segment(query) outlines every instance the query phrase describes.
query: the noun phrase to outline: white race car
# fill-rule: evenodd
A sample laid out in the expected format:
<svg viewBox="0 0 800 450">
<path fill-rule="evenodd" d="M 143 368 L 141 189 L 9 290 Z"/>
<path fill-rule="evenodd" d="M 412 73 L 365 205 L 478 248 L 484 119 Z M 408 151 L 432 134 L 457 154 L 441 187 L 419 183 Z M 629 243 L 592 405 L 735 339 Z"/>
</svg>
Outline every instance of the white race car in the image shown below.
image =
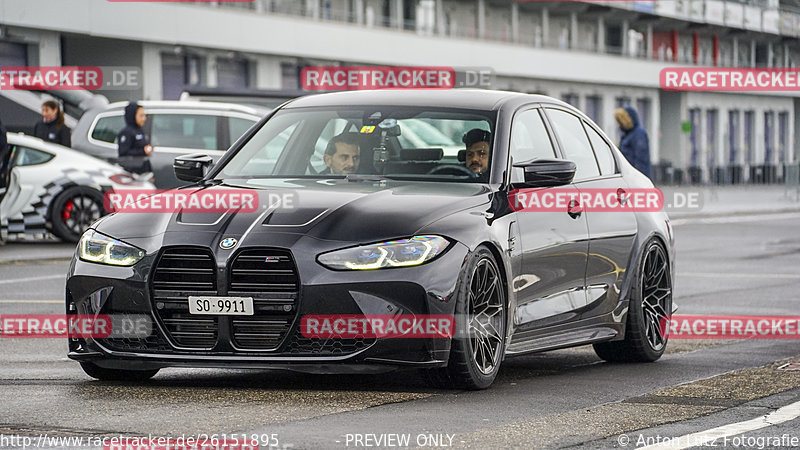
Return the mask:
<svg viewBox="0 0 800 450">
<path fill-rule="evenodd" d="M 110 164 L 102 160 L 68 148 L 21 134 L 7 133 L 8 142 L 13 152 L 11 158 L 11 170 L 7 191 L 0 205 L 0 231 L 4 240 L 8 235 L 52 233 L 64 241 L 77 242 L 84 230 L 97 219 L 109 212 L 105 210 L 103 199 L 106 192 L 117 189 L 155 189 L 154 184 L 138 180 L 118 166 Z"/>
</svg>

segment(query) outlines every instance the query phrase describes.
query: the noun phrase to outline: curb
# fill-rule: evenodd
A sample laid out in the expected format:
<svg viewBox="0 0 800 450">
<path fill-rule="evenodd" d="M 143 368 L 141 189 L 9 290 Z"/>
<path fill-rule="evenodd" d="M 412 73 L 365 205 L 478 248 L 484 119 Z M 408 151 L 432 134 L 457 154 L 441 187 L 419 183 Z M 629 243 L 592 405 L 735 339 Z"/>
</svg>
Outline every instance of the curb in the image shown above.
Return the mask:
<svg viewBox="0 0 800 450">
<path fill-rule="evenodd" d="M 781 214 L 790 213 L 800 213 L 800 208 L 795 207 L 793 208 L 787 208 L 767 210 L 755 211 L 754 210 L 725 212 L 702 214 L 668 214 L 670 219 L 694 219 L 717 218 L 745 216 L 760 215 Z"/>
</svg>

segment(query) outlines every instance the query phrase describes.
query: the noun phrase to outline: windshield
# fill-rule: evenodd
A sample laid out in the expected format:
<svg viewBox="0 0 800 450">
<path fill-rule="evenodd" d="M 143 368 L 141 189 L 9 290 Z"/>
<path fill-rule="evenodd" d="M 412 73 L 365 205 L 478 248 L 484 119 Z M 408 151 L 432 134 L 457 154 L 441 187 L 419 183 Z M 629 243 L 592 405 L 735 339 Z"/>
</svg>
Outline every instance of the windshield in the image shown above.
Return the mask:
<svg viewBox="0 0 800 450">
<path fill-rule="evenodd" d="M 375 106 L 345 107 L 286 109 L 275 114 L 216 175 L 217 179 L 245 178 L 346 177 L 353 179 L 360 176 L 426 180 L 431 181 L 488 182 L 488 173 L 491 166 L 495 117 L 494 112 L 465 110 Z M 472 147 L 468 149 L 461 139 L 470 132 L 469 136 L 478 136 L 479 142 L 469 142 Z"/>
</svg>

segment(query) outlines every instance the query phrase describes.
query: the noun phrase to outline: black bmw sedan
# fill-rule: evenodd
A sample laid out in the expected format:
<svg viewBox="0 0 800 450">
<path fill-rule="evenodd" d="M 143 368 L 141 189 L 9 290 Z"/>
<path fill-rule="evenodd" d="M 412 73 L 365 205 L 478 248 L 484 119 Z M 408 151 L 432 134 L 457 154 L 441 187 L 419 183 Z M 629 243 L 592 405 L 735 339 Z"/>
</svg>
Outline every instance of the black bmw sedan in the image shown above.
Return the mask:
<svg viewBox="0 0 800 450">
<path fill-rule="evenodd" d="M 157 213 L 121 211 L 98 220 L 83 236 L 70 266 L 66 288 L 67 315 L 139 318 L 149 322 L 136 333 L 71 336 L 68 355 L 90 376 L 101 379 L 145 380 L 164 367 L 278 368 L 326 373 L 377 372 L 406 368 L 420 369 L 435 386 L 482 390 L 493 383 L 504 357 L 588 344 L 606 361 L 653 362 L 663 354 L 668 338 L 665 322 L 671 313 L 675 242 L 667 215 L 654 205 L 633 206 L 635 193 L 654 189 L 650 180 L 633 168 L 599 127 L 577 109 L 547 96 L 480 90 L 425 91 L 359 91 L 308 96 L 283 104 L 250 130 L 214 165 L 207 155 L 189 155 L 175 160 L 175 175 L 191 184 L 176 192 L 219 195 L 244 191 L 254 193 L 256 207 L 201 210 L 180 207 Z"/>
</svg>

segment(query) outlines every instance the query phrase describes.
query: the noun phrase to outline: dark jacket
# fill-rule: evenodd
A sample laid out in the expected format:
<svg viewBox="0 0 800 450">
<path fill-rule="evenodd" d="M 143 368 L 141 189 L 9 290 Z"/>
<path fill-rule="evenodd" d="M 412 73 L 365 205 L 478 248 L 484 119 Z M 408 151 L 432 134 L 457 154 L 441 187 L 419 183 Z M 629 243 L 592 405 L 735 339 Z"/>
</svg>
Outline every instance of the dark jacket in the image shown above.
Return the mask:
<svg viewBox="0 0 800 450">
<path fill-rule="evenodd" d="M 125 170 L 135 173 L 143 173 L 152 171 L 150 165 L 149 159 L 145 152 L 145 148 L 149 143 L 149 138 L 143 129 L 136 124 L 135 116 L 139 106 L 136 102 L 131 102 L 125 107 L 124 116 L 126 125 L 117 136 L 119 163 Z"/>
<path fill-rule="evenodd" d="M 645 175 L 650 179 L 651 174 L 649 140 L 646 130 L 641 125 L 636 110 L 629 106 L 625 106 L 624 109 L 630 117 L 633 124 L 632 128 L 628 130 L 623 130 L 623 135 L 620 141 L 619 147 L 624 156 L 634 167 Z"/>
<path fill-rule="evenodd" d="M 68 147 L 71 147 L 71 131 L 66 125 L 58 126 L 55 119 L 48 123 L 41 120 L 34 127 L 33 135 L 45 141 Z"/>
</svg>

